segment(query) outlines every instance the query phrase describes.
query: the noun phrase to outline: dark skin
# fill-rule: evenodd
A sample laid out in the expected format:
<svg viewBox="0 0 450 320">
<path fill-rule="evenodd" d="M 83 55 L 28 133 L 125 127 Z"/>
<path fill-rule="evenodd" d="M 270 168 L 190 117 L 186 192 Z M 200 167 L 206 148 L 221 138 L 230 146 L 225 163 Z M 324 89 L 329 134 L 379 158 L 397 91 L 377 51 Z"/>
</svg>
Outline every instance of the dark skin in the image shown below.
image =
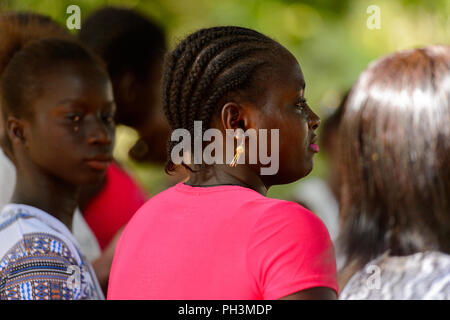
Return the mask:
<svg viewBox="0 0 450 320">
<path fill-rule="evenodd" d="M 212 121 L 211 128 L 219 129 L 225 137 L 225 130 L 241 128 L 245 131 L 251 128 L 256 129 L 279 129 L 279 171 L 274 175 L 260 175 L 261 165 L 240 164 L 235 167 L 217 164 L 192 168 L 196 171 L 191 173 L 186 185 L 205 187 L 217 185 L 237 185 L 250 188 L 265 196 L 269 188 L 274 185 L 293 182 L 309 174 L 313 167 L 313 152 L 309 145 L 317 140 L 314 131 L 318 128 L 320 120 L 314 112 L 303 102 L 299 107 L 298 102 L 304 99 L 305 83 L 301 69 L 295 58 L 286 50 L 282 48 L 281 57 L 276 66 L 276 73 L 271 73 L 270 82 L 266 80 L 265 95 L 254 103 L 238 99 L 223 103 L 219 113 Z M 282 298 L 284 300 L 337 299 L 336 294 L 331 288 L 315 287 L 294 293 Z M 248 154 L 248 145 L 245 153 Z"/>
<path fill-rule="evenodd" d="M 169 133 L 169 125 L 163 111 L 162 102 L 160 96 L 163 60 L 161 56 L 160 59 L 156 59 L 149 67 L 146 79 L 139 79 L 132 71 L 126 71 L 115 76 L 112 80 L 114 93 L 117 104 L 117 113 L 115 118 L 117 123 L 126 125 L 135 129 L 139 135 L 139 139 L 133 147 L 129 150 L 129 154 L 132 159 L 139 162 L 146 162 L 160 164 L 164 164 L 166 157 L 167 140 Z M 96 271 L 100 285 L 105 293 L 107 291 L 109 275 L 116 244 L 122 232 L 123 228 L 117 232 L 117 233 L 105 249 L 100 258 L 93 262 L 93 266 Z M 105 179 L 102 179 L 96 183 L 82 188 L 79 197 L 79 204 L 82 211 L 85 210 L 90 201 L 101 191 L 105 183 Z"/>
<path fill-rule="evenodd" d="M 99 182 L 103 177 L 107 166 L 111 162 L 114 138 L 114 119 L 115 107 L 111 84 L 106 75 L 99 71 L 98 67 L 85 63 L 70 63 L 54 66 L 41 77 L 42 91 L 30 104 L 32 114 L 28 116 L 8 116 L 7 125 L 7 133 L 11 142 L 17 174 L 17 182 L 11 202 L 30 205 L 41 209 L 56 217 L 71 230 L 73 213 L 78 204 L 79 187 Z"/>
<path fill-rule="evenodd" d="M 166 157 L 167 142 L 170 130 L 169 125 L 165 117 L 160 96 L 163 60 L 162 62 L 162 57 L 151 64 L 148 73 L 147 80 L 138 79 L 132 72 L 125 71 L 112 79 L 114 92 L 118 108 L 116 119 L 117 124 L 123 124 L 133 128 L 139 133 L 139 139 L 133 147 L 129 150 L 129 154 L 132 159 L 139 162 L 146 162 L 164 165 Z M 101 180 L 100 182 L 82 189 L 79 202 L 82 210 L 86 207 L 91 199 L 103 188 L 105 181 Z"/>
</svg>

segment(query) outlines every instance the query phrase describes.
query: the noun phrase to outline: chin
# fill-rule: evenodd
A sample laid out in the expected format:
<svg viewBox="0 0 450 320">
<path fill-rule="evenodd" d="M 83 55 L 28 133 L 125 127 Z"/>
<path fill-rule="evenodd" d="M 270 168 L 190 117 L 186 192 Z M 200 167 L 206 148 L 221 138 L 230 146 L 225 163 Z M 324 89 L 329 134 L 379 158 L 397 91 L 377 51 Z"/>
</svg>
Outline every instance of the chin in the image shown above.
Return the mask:
<svg viewBox="0 0 450 320">
<path fill-rule="evenodd" d="M 292 174 L 293 178 L 289 183 L 297 181 L 309 175 L 311 172 L 313 168 L 312 162 L 310 165 L 307 165 L 301 168 L 298 168 L 295 173 Z"/>
<path fill-rule="evenodd" d="M 265 181 L 269 181 L 268 185 L 272 186 L 273 185 L 282 185 L 292 183 L 302 178 L 308 174 L 304 173 L 298 170 L 298 167 L 297 170 L 293 170 L 285 171 L 280 170 L 277 174 L 268 179 L 265 179 Z M 270 176 L 265 176 L 268 177 Z"/>
<path fill-rule="evenodd" d="M 312 172 L 313 168 L 313 163 L 312 160 L 308 166 L 307 166 L 304 174 L 302 178 L 308 175 Z"/>
<path fill-rule="evenodd" d="M 77 181 L 76 185 L 81 186 L 85 186 L 94 185 L 99 183 L 104 179 L 106 172 L 107 171 L 98 171 L 100 172 L 88 174 L 90 175 L 80 176 L 77 180 Z"/>
</svg>

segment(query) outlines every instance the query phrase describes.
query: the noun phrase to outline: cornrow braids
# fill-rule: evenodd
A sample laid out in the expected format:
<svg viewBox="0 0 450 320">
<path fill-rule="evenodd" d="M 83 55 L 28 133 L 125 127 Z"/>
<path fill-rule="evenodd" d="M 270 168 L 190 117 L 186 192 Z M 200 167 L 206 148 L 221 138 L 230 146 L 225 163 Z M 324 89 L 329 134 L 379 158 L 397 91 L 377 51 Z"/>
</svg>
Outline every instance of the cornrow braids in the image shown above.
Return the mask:
<svg viewBox="0 0 450 320">
<path fill-rule="evenodd" d="M 180 57 L 186 46 L 189 42 L 193 41 L 202 36 L 205 35 L 208 29 L 202 29 L 190 35 L 177 46 L 173 52 L 169 54 L 166 58 L 165 72 L 163 78 L 163 89 L 171 86 L 175 65 L 177 61 Z M 164 90 L 163 95 L 163 99 L 164 103 L 170 101 L 170 90 Z M 164 107 L 165 112 L 168 119 L 171 124 L 172 116 L 169 108 Z M 211 34 L 213 31 L 211 29 Z"/>
<path fill-rule="evenodd" d="M 192 105 L 198 105 L 202 100 L 202 98 L 211 86 L 220 73 L 223 72 L 226 67 L 239 59 L 243 59 L 250 56 L 253 53 L 257 51 L 266 49 L 265 47 L 251 46 L 250 44 L 247 46 L 243 46 L 230 48 L 227 55 L 222 55 L 213 61 L 207 71 L 202 76 L 196 88 L 196 92 L 192 96 L 190 95 L 186 98 L 192 97 Z M 194 119 L 202 110 L 191 108 L 188 114 L 187 123 L 193 125 Z M 181 109 L 188 109 L 188 106 L 181 103 Z M 246 78 L 246 74 L 243 74 L 243 78 Z"/>
<path fill-rule="evenodd" d="M 268 53 L 273 53 L 281 47 L 277 42 L 259 32 L 246 28 L 231 26 L 204 28 L 186 37 L 166 58 L 163 80 L 163 99 L 164 111 L 172 129 L 185 128 L 193 135 L 194 121 L 201 121 L 203 131 L 209 128 L 213 116 L 220 101 L 228 95 L 241 90 L 250 88 L 257 72 L 274 60 Z M 168 139 L 168 158 L 165 170 L 168 174 L 175 169 L 175 165 L 169 158 L 175 143 Z M 190 167 L 182 162 L 183 166 L 192 171 Z"/>
<path fill-rule="evenodd" d="M 254 37 L 258 36 L 259 41 L 263 41 L 262 36 L 266 42 L 270 39 L 252 30 L 243 28 L 231 27 L 216 27 L 208 29 L 203 29 L 191 35 L 178 46 L 172 54 L 173 59 L 169 60 L 173 63 L 167 68 L 174 71 L 167 73 L 175 76 L 172 82 L 173 87 L 169 90 L 170 96 L 166 98 L 169 100 L 176 101 L 179 105 L 180 93 L 181 88 L 176 84 L 184 83 L 188 72 L 200 52 L 206 48 L 213 42 L 221 41 L 222 43 L 228 37 L 234 37 L 242 35 L 252 36 Z M 179 123 L 177 112 L 169 114 L 173 117 L 175 123 Z M 183 59 L 179 59 L 181 55 L 183 55 Z M 171 82 L 170 78 L 167 82 Z M 207 60 L 205 64 L 207 66 Z"/>
<path fill-rule="evenodd" d="M 173 76 L 178 74 L 182 79 L 183 75 L 183 70 L 187 70 L 193 62 L 195 57 L 204 46 L 213 41 L 224 41 L 223 37 L 244 35 L 256 37 L 262 41 L 264 36 L 268 40 L 270 39 L 255 31 L 246 28 L 230 27 L 214 27 L 207 29 L 202 29 L 190 35 L 179 44 L 172 53 L 167 56 L 166 61 L 165 71 L 163 79 L 163 88 L 171 89 L 171 83 L 177 83 L 177 81 L 173 81 Z M 171 90 L 164 90 L 163 97 L 163 102 L 169 102 L 173 96 L 176 100 L 178 93 Z M 164 108 L 170 124 L 172 120 L 177 124 L 177 113 L 172 113 L 170 108 Z M 178 61 L 182 55 L 184 55 L 179 70 L 181 73 L 174 70 Z M 197 50 L 192 50 L 193 46 Z"/>
<path fill-rule="evenodd" d="M 210 84 L 210 81 L 206 81 L 207 76 L 201 78 L 201 82 L 203 83 L 199 84 L 198 83 L 200 75 L 204 72 L 208 62 L 223 50 L 231 45 L 241 42 L 250 41 L 248 42 L 255 41 L 254 38 L 246 36 L 239 36 L 237 37 L 230 38 L 220 42 L 216 42 L 207 48 L 198 56 L 197 60 L 194 64 L 191 71 L 188 75 L 188 78 L 183 88 L 181 104 L 181 108 L 185 110 L 187 109 L 187 104 L 189 104 L 191 100 L 191 96 L 194 89 L 198 84 L 200 87 L 201 88 L 205 87 L 205 83 Z M 198 92 L 203 92 L 200 89 L 196 91 Z M 228 60 L 232 61 L 234 57 Z M 184 116 L 186 117 L 186 113 Z"/>
</svg>

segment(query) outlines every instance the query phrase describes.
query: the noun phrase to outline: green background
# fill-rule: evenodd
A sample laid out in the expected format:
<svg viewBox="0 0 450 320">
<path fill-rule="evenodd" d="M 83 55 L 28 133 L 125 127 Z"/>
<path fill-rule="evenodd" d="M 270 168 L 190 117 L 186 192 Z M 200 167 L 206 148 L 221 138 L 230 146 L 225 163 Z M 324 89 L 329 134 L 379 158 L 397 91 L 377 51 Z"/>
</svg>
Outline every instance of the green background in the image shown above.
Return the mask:
<svg viewBox="0 0 450 320">
<path fill-rule="evenodd" d="M 253 28 L 276 39 L 295 54 L 303 70 L 307 85 L 305 94 L 313 110 L 323 118 L 330 114 L 337 105 L 344 91 L 350 88 L 360 72 L 365 68 L 370 61 L 395 50 L 412 48 L 432 44 L 449 44 L 450 34 L 450 1 L 444 0 L 421 1 L 417 0 L 390 1 L 384 0 L 359 1 L 353 0 L 309 0 L 303 1 L 281 0 L 126 0 L 118 1 L 96 0 L 24 0 L 16 1 L 0 0 L 0 10 L 29 10 L 45 14 L 64 24 L 69 16 L 65 11 L 69 5 L 78 5 L 81 9 L 81 21 L 94 10 L 104 5 L 116 5 L 134 8 L 144 13 L 158 22 L 165 28 L 170 49 L 185 36 L 199 28 L 217 25 L 237 25 Z M 127 156 L 128 149 L 137 137 L 134 131 L 125 127 L 118 127 L 115 157 L 132 173 L 151 195 L 161 190 L 168 183 L 161 167 L 133 163 Z M 369 5 L 377 5 L 380 9 L 381 29 L 369 29 L 366 25 L 367 20 L 371 14 L 366 12 Z M 324 177 L 327 173 L 326 158 L 325 154 L 319 154 L 316 158 L 315 168 L 309 177 L 316 176 Z M 293 184 L 271 188 L 268 196 L 289 199 Z"/>
</svg>

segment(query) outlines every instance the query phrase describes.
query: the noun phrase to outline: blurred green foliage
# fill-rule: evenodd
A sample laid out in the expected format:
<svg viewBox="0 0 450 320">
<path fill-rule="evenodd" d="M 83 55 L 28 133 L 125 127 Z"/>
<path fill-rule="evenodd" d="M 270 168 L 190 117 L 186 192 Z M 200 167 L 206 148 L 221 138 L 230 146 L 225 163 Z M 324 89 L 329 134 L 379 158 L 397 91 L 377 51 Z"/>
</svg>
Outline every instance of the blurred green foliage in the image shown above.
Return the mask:
<svg viewBox="0 0 450 320">
<path fill-rule="evenodd" d="M 342 95 L 352 84 L 370 61 L 392 51 L 438 43 L 449 44 L 450 34 L 450 0 L 405 0 L 399 1 L 377 0 L 306 0 L 302 1 L 288 0 L 78 0 L 0 0 L 0 10 L 27 10 L 47 14 L 65 25 L 68 15 L 66 11 L 67 6 L 75 4 L 81 8 L 81 20 L 94 10 L 105 5 L 126 6 L 141 11 L 161 24 L 167 32 L 167 39 L 171 48 L 186 35 L 200 28 L 218 25 L 237 25 L 253 28 L 276 39 L 294 53 L 303 69 L 307 85 L 306 96 L 313 109 L 324 119 L 337 106 Z M 123 128 L 118 131 L 118 142 L 115 153 L 118 159 L 131 170 L 152 194 L 161 190 L 165 182 L 164 174 L 160 167 L 131 163 L 127 156 L 128 149 L 136 137 L 132 131 Z M 366 10 L 371 4 L 380 7 L 381 28 L 371 30 L 365 24 L 370 15 Z M 310 176 L 326 176 L 326 160 L 322 154 L 316 157 L 315 169 Z M 268 195 L 281 198 L 288 198 L 292 185 L 273 187 Z"/>
</svg>

